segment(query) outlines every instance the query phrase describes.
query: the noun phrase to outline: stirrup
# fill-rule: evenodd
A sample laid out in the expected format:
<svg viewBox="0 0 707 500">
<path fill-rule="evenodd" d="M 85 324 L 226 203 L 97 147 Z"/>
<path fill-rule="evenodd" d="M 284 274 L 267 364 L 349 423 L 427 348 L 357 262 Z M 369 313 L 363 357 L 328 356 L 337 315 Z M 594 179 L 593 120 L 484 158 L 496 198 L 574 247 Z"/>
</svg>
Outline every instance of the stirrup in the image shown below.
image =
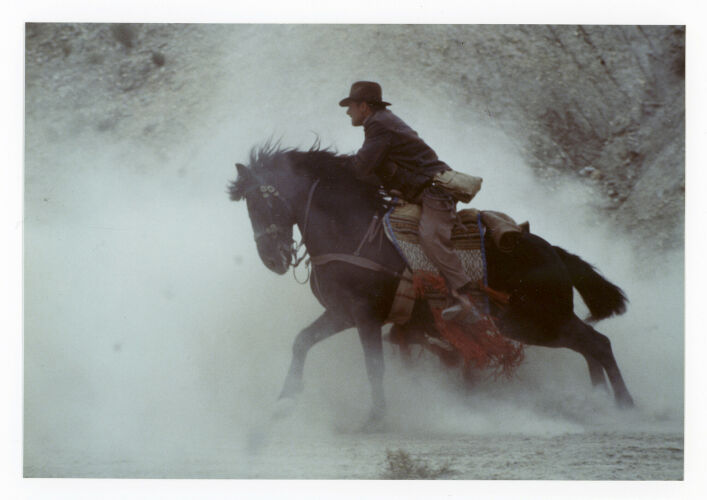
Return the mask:
<svg viewBox="0 0 707 500">
<path fill-rule="evenodd" d="M 446 308 L 442 311 L 441 316 L 444 320 L 448 321 L 456 318 L 466 309 L 460 304 L 458 303 Z"/>
<path fill-rule="evenodd" d="M 483 317 L 477 308 L 469 298 L 465 297 L 468 302 L 468 307 L 465 307 L 461 299 L 451 306 L 444 309 L 441 314 L 442 318 L 446 321 L 457 319 L 463 320 L 465 322 L 473 323 L 482 319 Z"/>
<path fill-rule="evenodd" d="M 468 297 L 460 294 L 456 291 L 452 291 L 452 296 L 456 299 L 456 303 L 442 311 L 442 318 L 446 320 L 454 319 L 458 316 L 463 313 L 467 314 L 473 311 L 473 305 Z"/>
</svg>

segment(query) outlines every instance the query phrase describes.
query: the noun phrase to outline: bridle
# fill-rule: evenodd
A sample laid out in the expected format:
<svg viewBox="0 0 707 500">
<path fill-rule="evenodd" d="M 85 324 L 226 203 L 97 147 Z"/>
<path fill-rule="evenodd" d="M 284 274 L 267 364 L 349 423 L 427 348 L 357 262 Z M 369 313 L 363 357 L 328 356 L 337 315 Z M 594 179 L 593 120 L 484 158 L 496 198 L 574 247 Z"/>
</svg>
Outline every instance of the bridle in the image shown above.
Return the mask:
<svg viewBox="0 0 707 500">
<path fill-rule="evenodd" d="M 275 212 L 275 200 L 279 200 L 283 207 L 287 219 L 290 222 L 288 227 L 273 222 L 265 228 L 255 232 L 254 237 L 256 242 L 262 238 L 267 237 L 272 238 L 278 241 L 282 239 L 281 235 L 286 235 L 290 231 L 290 227 L 295 224 L 296 220 L 291 204 L 284 198 L 280 196 L 279 190 L 273 184 L 261 184 L 259 185 L 254 185 L 245 192 L 246 195 L 256 192 L 265 200 L 271 212 Z M 313 183 L 309 190 L 301 233 L 301 239 L 298 243 L 292 239 L 289 246 L 289 267 L 293 267 L 293 274 L 296 268 L 306 259 L 308 254 L 304 243 L 306 236 L 309 219 L 309 214 L 314 193 L 321 179 L 316 179 Z M 303 247 L 305 252 L 300 252 Z M 296 275 L 295 279 L 299 282 Z M 308 276 L 304 282 L 306 283 Z"/>
<path fill-rule="evenodd" d="M 360 244 L 353 254 L 330 253 L 308 257 L 308 251 L 304 245 L 306 237 L 312 200 L 320 179 L 316 179 L 312 184 L 308 193 L 303 222 L 301 228 L 301 242 L 296 242 L 292 239 L 287 250 L 289 262 L 287 267 L 292 267 L 295 279 L 299 284 L 304 284 L 309 280 L 311 273 L 310 265 L 323 265 L 333 261 L 345 262 L 349 264 L 378 272 L 384 272 L 399 278 L 400 273 L 381 264 L 358 255 L 365 243 L 371 243 L 377 236 L 382 238 L 381 221 L 378 215 L 374 216 Z M 287 234 L 291 227 L 296 221 L 293 210 L 289 202 L 280 196 L 278 189 L 269 183 L 251 186 L 245 193 L 259 192 L 266 202 L 271 211 L 275 211 L 274 200 L 279 200 L 284 208 L 290 227 L 286 227 L 273 222 L 266 228 L 255 233 L 256 243 L 260 238 L 269 237 L 275 239 L 279 244 L 280 234 Z M 301 281 L 297 278 L 296 269 L 304 260 L 308 275 Z M 300 251 L 304 246 L 304 252 Z"/>
</svg>

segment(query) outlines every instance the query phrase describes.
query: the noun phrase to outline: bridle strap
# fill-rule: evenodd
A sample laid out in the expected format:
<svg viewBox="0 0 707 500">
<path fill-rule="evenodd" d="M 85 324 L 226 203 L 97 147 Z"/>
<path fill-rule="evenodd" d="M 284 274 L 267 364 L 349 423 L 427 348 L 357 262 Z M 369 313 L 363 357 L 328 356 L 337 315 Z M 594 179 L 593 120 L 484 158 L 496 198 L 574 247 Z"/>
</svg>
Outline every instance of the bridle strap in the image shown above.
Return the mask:
<svg viewBox="0 0 707 500">
<path fill-rule="evenodd" d="M 306 236 L 307 229 L 309 220 L 309 214 L 313 197 L 315 190 L 319 183 L 321 179 L 318 178 L 313 184 L 310 189 L 305 209 L 304 221 L 303 225 L 302 234 L 302 243 Z"/>
<path fill-rule="evenodd" d="M 309 191 L 307 201 L 305 207 L 304 220 L 302 225 L 301 238 L 299 243 L 294 244 L 292 252 L 293 258 L 292 267 L 295 268 L 307 257 L 308 253 L 305 246 L 305 252 L 300 256 L 298 256 L 299 250 L 304 244 L 308 226 L 310 210 L 314 193 L 321 179 L 317 179 L 312 185 Z"/>
<path fill-rule="evenodd" d="M 367 230 L 357 248 L 352 255 L 358 256 L 366 243 L 371 243 L 375 238 L 377 234 L 383 234 L 379 232 L 382 227 L 382 224 L 378 215 L 379 214 L 375 214 L 372 219 Z"/>
<path fill-rule="evenodd" d="M 272 224 L 263 230 L 254 233 L 254 238 L 257 242 L 260 238 L 267 236 L 272 237 L 277 237 L 278 232 L 285 232 L 281 227 L 274 224 Z"/>
</svg>

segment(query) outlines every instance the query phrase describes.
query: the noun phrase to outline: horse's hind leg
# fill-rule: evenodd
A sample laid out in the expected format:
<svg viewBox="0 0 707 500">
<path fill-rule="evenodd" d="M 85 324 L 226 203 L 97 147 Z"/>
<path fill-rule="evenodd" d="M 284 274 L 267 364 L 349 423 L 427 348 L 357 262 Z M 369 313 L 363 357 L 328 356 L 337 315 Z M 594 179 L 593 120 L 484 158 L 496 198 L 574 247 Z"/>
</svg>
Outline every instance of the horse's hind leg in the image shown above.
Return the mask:
<svg viewBox="0 0 707 500">
<path fill-rule="evenodd" d="M 601 363 L 595 358 L 586 353 L 581 353 L 584 357 L 587 363 L 590 375 L 591 382 L 593 387 L 597 387 L 601 386 L 608 391 L 604 369 Z"/>
<path fill-rule="evenodd" d="M 295 339 L 293 346 L 293 355 L 290 367 L 282 390 L 279 397 L 281 398 L 292 398 L 301 392 L 303 387 L 302 381 L 305 359 L 310 348 L 317 343 L 345 329 L 354 326 L 349 321 L 335 315 L 327 310 L 311 324 L 300 332 Z"/>
<path fill-rule="evenodd" d="M 529 320 L 511 313 L 501 314 L 499 322 L 503 335 L 526 344 L 557 348 L 562 347 L 572 349 L 584 357 L 588 365 L 593 386 L 606 385 L 604 374 L 605 370 L 613 389 L 618 406 L 627 407 L 633 406 L 633 401 L 614 358 L 609 339 L 573 315 L 565 322 L 559 326 L 547 326 L 543 327 Z"/>
<path fill-rule="evenodd" d="M 574 315 L 564 326 L 560 328 L 561 336 L 559 342 L 562 346 L 570 348 L 582 354 L 588 361 L 592 358 L 599 362 L 606 372 L 613 389 L 616 402 L 621 407 L 633 407 L 634 403 L 624 381 L 613 354 L 610 339 L 582 321 Z M 590 363 L 590 371 L 592 370 Z"/>
</svg>

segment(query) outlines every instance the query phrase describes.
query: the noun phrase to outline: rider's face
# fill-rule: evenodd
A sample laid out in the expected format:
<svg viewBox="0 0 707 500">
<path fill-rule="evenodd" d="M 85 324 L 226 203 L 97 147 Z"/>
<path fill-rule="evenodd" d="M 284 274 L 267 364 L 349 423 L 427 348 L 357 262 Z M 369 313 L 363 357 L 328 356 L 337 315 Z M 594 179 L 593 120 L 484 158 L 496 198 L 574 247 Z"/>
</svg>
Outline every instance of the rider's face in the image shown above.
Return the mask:
<svg viewBox="0 0 707 500">
<path fill-rule="evenodd" d="M 370 113 L 370 109 L 368 105 L 364 102 L 357 102 L 353 101 L 348 105 L 347 114 L 351 117 L 351 121 L 353 126 L 362 126 L 364 121 Z"/>
</svg>

